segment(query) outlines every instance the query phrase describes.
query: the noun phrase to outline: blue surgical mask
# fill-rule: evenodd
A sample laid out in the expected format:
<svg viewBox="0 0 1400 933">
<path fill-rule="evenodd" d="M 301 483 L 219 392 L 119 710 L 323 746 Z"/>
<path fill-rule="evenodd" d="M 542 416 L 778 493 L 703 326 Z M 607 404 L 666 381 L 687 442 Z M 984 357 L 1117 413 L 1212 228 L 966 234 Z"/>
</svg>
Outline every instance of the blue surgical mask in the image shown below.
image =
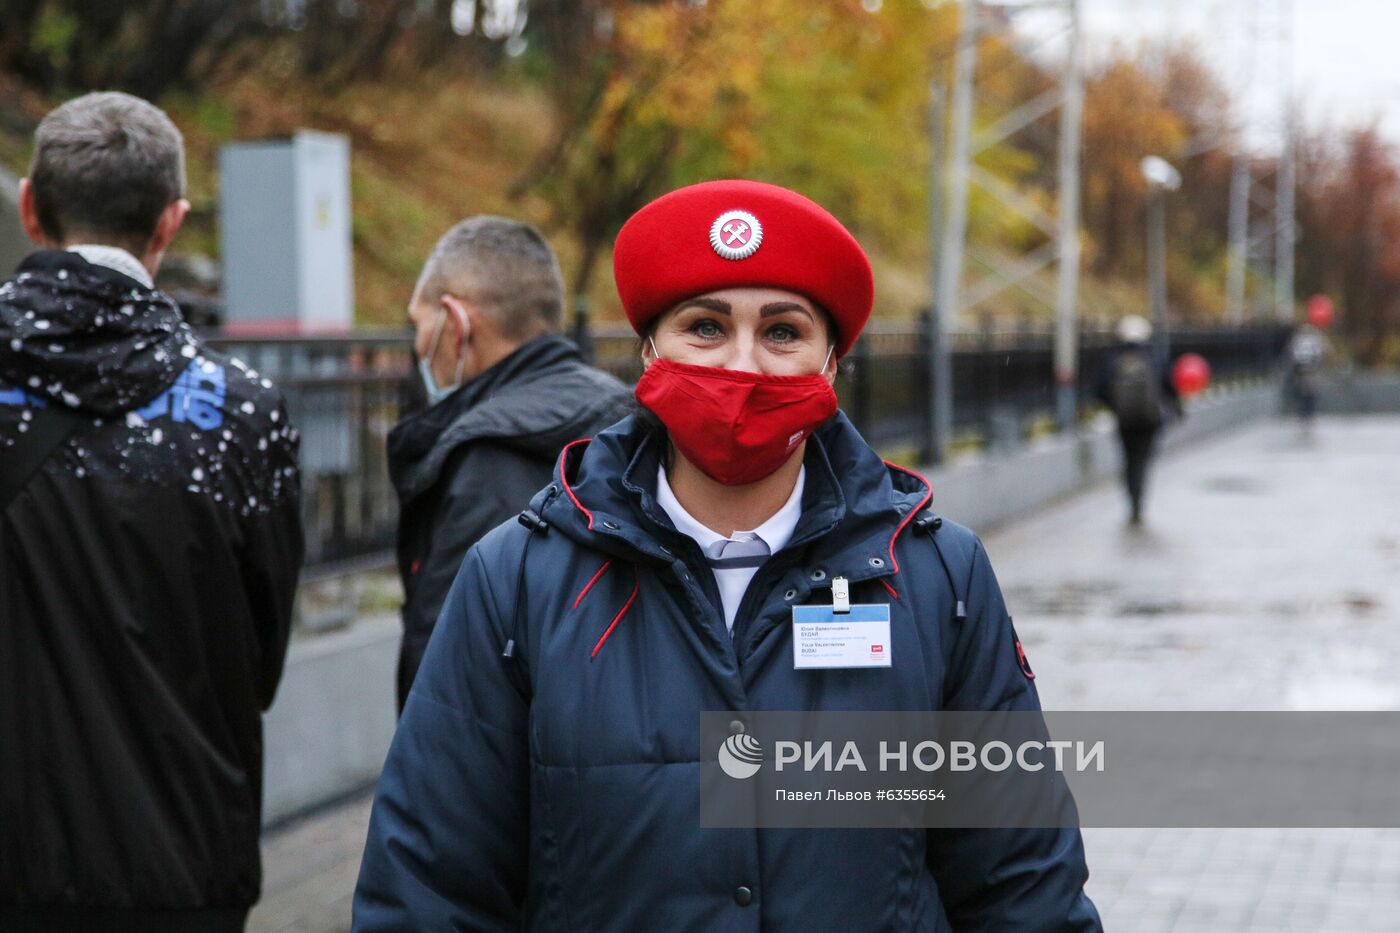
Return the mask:
<svg viewBox="0 0 1400 933">
<path fill-rule="evenodd" d="M 449 396 L 461 385 L 465 366 L 465 354 L 458 360 L 456 380 L 453 384 L 443 387 L 438 386 L 432 371 L 432 364 L 443 330 L 447 312 L 444 307 L 440 312 L 427 355 L 418 361 L 418 371 L 430 405 L 435 404 Z"/>
</svg>

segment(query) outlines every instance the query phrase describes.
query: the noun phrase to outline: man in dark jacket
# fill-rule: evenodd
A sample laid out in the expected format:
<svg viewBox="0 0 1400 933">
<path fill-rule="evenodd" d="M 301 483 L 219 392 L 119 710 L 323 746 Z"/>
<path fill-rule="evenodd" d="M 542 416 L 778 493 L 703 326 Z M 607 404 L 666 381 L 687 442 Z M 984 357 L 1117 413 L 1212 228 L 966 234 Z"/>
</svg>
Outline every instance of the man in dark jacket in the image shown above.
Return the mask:
<svg viewBox="0 0 1400 933">
<path fill-rule="evenodd" d="M 409 308 L 420 369 L 430 406 L 404 419 L 389 435 L 389 467 L 401 504 L 398 559 L 405 597 L 397 695 L 402 708 L 440 609 L 468 549 L 491 529 L 520 512 L 549 477 L 563 445 L 590 436 L 627 414 L 631 395 L 620 381 L 585 364 L 573 343 L 560 335 L 564 291 L 557 261 L 541 235 L 529 225 L 501 217 L 479 216 L 463 221 L 444 234 L 425 264 Z"/>
<path fill-rule="evenodd" d="M 1152 327 L 1148 319 L 1135 315 L 1128 315 L 1121 319 L 1117 327 L 1118 345 L 1109 353 L 1099 377 L 1095 393 L 1115 415 L 1123 453 L 1123 476 L 1130 507 L 1130 525 L 1137 526 L 1141 524 L 1147 470 L 1155 449 L 1157 436 L 1168 415 L 1182 416 L 1183 411 L 1179 396 L 1164 361 L 1154 355 L 1151 345 Z"/>
<path fill-rule="evenodd" d="M 276 389 L 241 363 L 204 346 L 152 279 L 185 214 L 182 139 L 164 112 L 132 96 L 104 92 L 75 99 L 50 113 L 38 127 L 33 165 L 21 188 L 21 216 L 28 234 L 41 246 L 0 289 L 0 733 L 0 930 L 240 930 L 260 887 L 259 841 L 263 711 L 271 703 L 283 664 L 302 543 L 298 514 L 297 437 Z"/>
</svg>

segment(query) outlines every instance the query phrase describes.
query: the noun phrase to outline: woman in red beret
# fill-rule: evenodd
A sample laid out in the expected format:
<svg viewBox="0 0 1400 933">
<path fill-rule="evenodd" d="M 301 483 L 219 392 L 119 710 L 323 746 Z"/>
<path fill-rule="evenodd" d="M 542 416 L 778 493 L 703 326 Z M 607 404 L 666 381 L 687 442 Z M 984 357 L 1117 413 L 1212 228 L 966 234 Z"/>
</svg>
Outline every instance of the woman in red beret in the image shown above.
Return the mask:
<svg viewBox="0 0 1400 933">
<path fill-rule="evenodd" d="M 873 292 L 869 261 L 852 236 L 824 209 L 792 191 L 755 182 L 720 181 L 679 189 L 642 208 L 618 234 L 614 266 L 622 305 L 642 340 L 645 371 L 635 390 L 644 411 L 564 450 L 554 478 L 514 523 L 499 527 L 469 552 L 444 608 L 407 702 L 378 789 L 355 901 L 355 930 L 1098 930 L 1098 914 L 1082 890 L 1088 872 L 1078 829 L 702 829 L 700 775 L 717 760 L 699 739 L 701 711 L 733 711 L 732 732 L 743 733 L 745 712 L 765 710 L 1040 710 L 1035 685 L 985 553 L 974 534 L 929 512 L 930 490 L 923 478 L 880 460 L 840 412 L 832 386 L 837 366 L 870 316 Z M 849 608 L 862 610 L 849 645 L 813 640 L 800 620 Z"/>
</svg>

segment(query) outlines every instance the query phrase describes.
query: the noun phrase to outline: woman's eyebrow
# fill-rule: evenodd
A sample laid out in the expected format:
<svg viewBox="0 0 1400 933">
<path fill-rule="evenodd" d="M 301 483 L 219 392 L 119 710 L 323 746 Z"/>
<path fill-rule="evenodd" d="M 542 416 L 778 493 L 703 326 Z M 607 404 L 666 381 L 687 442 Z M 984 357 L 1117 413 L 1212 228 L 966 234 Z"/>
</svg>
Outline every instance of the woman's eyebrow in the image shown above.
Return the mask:
<svg viewBox="0 0 1400 933">
<path fill-rule="evenodd" d="M 723 300 L 707 297 L 698 297 L 687 300 L 678 307 L 677 311 L 690 307 L 699 307 L 713 312 L 727 315 L 731 315 L 731 305 Z"/>
<path fill-rule="evenodd" d="M 811 313 L 807 308 L 800 304 L 794 302 L 784 301 L 779 301 L 763 305 L 760 311 L 760 317 L 765 318 L 791 311 L 798 311 L 809 317 L 812 317 Z"/>
</svg>

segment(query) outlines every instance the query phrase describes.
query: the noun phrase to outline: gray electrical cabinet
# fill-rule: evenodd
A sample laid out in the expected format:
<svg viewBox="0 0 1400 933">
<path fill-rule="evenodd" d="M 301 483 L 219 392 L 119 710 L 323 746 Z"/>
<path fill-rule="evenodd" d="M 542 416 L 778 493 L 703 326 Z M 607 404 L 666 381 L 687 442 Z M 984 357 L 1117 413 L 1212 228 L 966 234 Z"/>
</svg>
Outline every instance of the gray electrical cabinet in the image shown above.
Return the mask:
<svg viewBox="0 0 1400 933">
<path fill-rule="evenodd" d="M 300 130 L 289 139 L 235 143 L 221 148 L 219 214 L 227 329 L 231 332 L 301 333 L 346 331 L 353 323 L 353 285 L 349 140 L 342 135 Z"/>
<path fill-rule="evenodd" d="M 39 248 L 27 238 L 18 215 L 18 179 L 0 166 L 0 278 L 8 278 L 21 260 L 31 252 Z"/>
</svg>

